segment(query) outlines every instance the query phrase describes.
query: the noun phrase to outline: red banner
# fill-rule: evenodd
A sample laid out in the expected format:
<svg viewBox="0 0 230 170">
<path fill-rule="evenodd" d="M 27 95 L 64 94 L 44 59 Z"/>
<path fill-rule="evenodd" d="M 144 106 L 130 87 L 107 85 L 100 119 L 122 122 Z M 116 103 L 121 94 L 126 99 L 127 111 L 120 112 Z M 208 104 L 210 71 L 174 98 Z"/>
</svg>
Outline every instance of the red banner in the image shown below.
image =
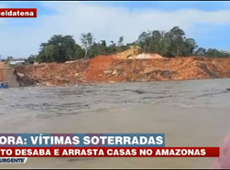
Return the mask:
<svg viewBox="0 0 230 170">
<path fill-rule="evenodd" d="M 0 8 L 0 18 L 36 18 L 37 16 L 37 9 L 35 8 Z"/>
<path fill-rule="evenodd" d="M 2 147 L 0 149 L 0 157 L 219 157 L 219 147 L 169 147 L 153 148 L 127 147 L 121 147 L 117 148 L 113 147 L 80 147 L 82 148 L 76 147 L 48 147 L 40 148 L 42 147 L 37 148 L 31 147 L 32 148 L 22 147 L 14 147 L 10 148 Z"/>
</svg>

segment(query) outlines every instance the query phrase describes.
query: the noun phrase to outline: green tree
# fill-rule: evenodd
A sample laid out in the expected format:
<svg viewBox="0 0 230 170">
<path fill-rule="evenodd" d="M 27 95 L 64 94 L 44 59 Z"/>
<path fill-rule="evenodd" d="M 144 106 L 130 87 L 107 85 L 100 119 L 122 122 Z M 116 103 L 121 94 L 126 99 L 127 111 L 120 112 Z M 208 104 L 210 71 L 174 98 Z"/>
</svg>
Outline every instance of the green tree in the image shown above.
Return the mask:
<svg viewBox="0 0 230 170">
<path fill-rule="evenodd" d="M 168 32 L 156 30 L 152 31 L 142 32 L 139 36 L 137 42 L 141 49 L 140 52 L 149 53 L 157 53 L 163 56 L 168 57 L 176 57 L 193 55 L 194 51 L 198 47 L 195 40 L 191 38 L 186 38 L 185 33 L 183 30 L 176 26 L 169 30 Z"/>
<path fill-rule="evenodd" d="M 27 61 L 31 63 L 31 62 L 35 62 L 37 60 L 37 56 L 36 55 L 32 55 L 32 54 L 28 57 Z"/>
<path fill-rule="evenodd" d="M 47 43 L 41 43 L 40 48 L 40 50 L 38 56 L 38 60 L 44 62 L 52 62 L 56 61 L 57 62 L 64 62 L 66 61 L 75 59 L 76 44 L 74 38 L 73 40 L 73 36 L 68 35 L 64 36 L 60 35 L 54 35 L 49 39 Z"/>
<path fill-rule="evenodd" d="M 81 35 L 81 42 L 83 47 L 85 51 L 85 56 L 83 57 L 87 58 L 88 56 L 87 57 L 89 49 L 91 48 L 94 43 L 94 41 L 95 41 L 93 36 L 92 33 L 88 32 L 90 33 L 85 33 L 87 34 L 83 33 Z"/>
<path fill-rule="evenodd" d="M 206 54 L 206 49 L 201 47 L 200 47 L 193 53 L 197 56 L 205 56 Z"/>
<path fill-rule="evenodd" d="M 74 52 L 75 59 L 79 59 L 84 58 L 85 54 L 84 48 L 83 50 L 80 45 L 76 44 L 75 45 L 75 54 Z"/>
<path fill-rule="evenodd" d="M 110 44 L 105 41 L 107 40 L 101 40 L 97 42 L 96 41 L 92 33 L 82 33 L 80 38 L 81 46 L 77 44 L 74 39 L 72 35 L 54 35 L 46 42 L 41 43 L 39 52 L 37 56 L 29 57 L 30 60 L 35 60 L 41 62 L 64 62 L 68 60 L 74 60 L 84 58 L 91 58 L 100 55 L 105 55 L 114 54 L 122 52 L 126 50 L 132 45 L 139 46 L 139 53 L 156 53 L 161 55 L 165 57 L 178 57 L 195 56 L 218 57 L 230 57 L 230 53 L 225 51 L 220 51 L 216 49 L 206 49 L 198 46 L 194 38 L 186 37 L 185 31 L 177 26 L 176 26 L 169 30 L 170 31 L 152 30 L 144 31 L 139 35 L 137 40 L 128 44 L 124 44 L 124 36 L 119 37 L 117 43 L 110 41 Z"/>
</svg>

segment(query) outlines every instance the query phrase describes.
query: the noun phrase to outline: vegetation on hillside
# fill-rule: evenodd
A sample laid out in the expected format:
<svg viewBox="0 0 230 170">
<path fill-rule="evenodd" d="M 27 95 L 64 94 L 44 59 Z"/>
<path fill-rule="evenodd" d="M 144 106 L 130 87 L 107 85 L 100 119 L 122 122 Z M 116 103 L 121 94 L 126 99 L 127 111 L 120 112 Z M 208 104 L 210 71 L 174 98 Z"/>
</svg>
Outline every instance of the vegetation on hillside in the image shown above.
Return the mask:
<svg viewBox="0 0 230 170">
<path fill-rule="evenodd" d="M 62 62 L 84 58 L 86 59 L 94 57 L 100 55 L 104 55 L 115 54 L 123 51 L 128 49 L 130 45 L 139 45 L 140 49 L 139 53 L 157 53 L 165 57 L 178 57 L 195 56 L 218 57 L 230 57 L 230 53 L 218 51 L 217 49 L 206 49 L 198 46 L 195 40 L 191 38 L 187 38 L 184 31 L 176 26 L 167 32 L 155 30 L 153 31 L 142 32 L 136 41 L 132 43 L 128 44 L 124 44 L 124 38 L 121 36 L 116 43 L 112 40 L 109 45 L 105 40 L 96 41 L 92 33 L 81 34 L 81 44 L 77 44 L 74 39 L 73 36 L 69 35 L 64 36 L 62 35 L 54 35 L 45 43 L 41 43 L 39 53 L 36 55 L 31 55 L 28 59 L 29 61 L 48 62 Z"/>
</svg>

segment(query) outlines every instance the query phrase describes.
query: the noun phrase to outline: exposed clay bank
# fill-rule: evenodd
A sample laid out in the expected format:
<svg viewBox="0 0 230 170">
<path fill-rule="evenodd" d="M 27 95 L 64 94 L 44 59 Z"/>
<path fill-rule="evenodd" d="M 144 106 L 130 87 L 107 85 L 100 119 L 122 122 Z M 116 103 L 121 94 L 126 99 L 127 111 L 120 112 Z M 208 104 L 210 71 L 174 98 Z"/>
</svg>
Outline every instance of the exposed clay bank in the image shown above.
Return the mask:
<svg viewBox="0 0 230 170">
<path fill-rule="evenodd" d="M 230 58 L 220 58 L 190 57 L 176 58 L 168 59 L 170 58 L 150 59 L 117 59 L 113 56 L 99 56 L 89 60 L 81 60 L 68 63 L 55 63 L 35 65 L 21 66 L 16 68 L 17 71 L 33 79 L 40 85 L 50 86 L 61 85 L 69 85 L 85 83 L 94 83 L 125 82 L 139 82 L 175 80 L 209 79 L 214 78 L 230 78 Z"/>
</svg>

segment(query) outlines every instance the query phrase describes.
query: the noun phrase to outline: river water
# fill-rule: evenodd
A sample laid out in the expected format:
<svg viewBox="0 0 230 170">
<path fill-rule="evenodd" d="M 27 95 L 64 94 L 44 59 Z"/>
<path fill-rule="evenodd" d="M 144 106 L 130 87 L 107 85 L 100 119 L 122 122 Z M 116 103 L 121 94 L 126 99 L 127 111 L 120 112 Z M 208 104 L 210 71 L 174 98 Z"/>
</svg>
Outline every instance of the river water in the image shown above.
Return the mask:
<svg viewBox="0 0 230 170">
<path fill-rule="evenodd" d="M 230 131 L 230 92 L 226 91 L 226 88 L 230 87 L 230 79 L 219 79 L 217 80 L 168 81 L 164 82 L 140 83 L 125 83 L 103 84 L 83 86 L 65 87 L 36 87 L 0 89 L 0 133 L 10 133 L 117 133 L 166 133 L 166 146 L 219 146 L 223 137 Z M 75 158 L 29 158 L 25 165 L 0 165 L 0 168 L 209 168 L 212 158 Z"/>
</svg>

